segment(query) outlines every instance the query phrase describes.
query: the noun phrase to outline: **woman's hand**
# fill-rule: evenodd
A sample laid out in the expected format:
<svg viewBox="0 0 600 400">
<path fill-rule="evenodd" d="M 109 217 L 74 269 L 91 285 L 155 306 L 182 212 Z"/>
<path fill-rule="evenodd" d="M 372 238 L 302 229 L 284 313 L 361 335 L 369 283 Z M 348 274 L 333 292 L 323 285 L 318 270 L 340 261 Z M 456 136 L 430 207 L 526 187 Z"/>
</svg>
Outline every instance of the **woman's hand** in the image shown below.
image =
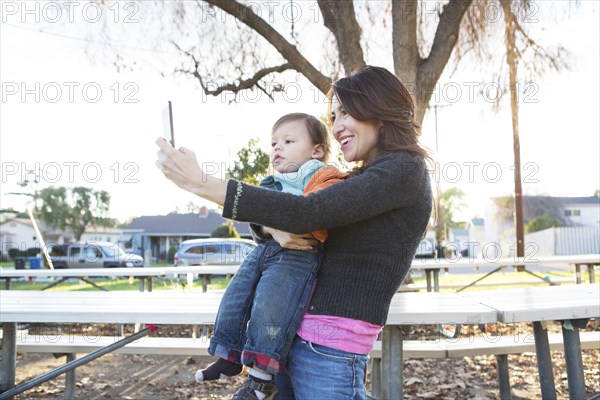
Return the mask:
<svg viewBox="0 0 600 400">
<path fill-rule="evenodd" d="M 160 149 L 157 154 L 158 158 L 156 165 L 163 173 L 165 177 L 181 188 L 192 193 L 221 205 L 224 203 L 226 191 L 226 181 L 205 173 L 198 162 L 195 153 L 188 149 L 182 147 L 177 150 L 171 146 L 162 138 L 157 138 L 156 143 Z"/>
<path fill-rule="evenodd" d="M 276 241 L 284 248 L 298 250 L 310 250 L 319 242 L 310 234 L 296 235 L 291 233 L 277 230 L 273 228 L 263 227 L 264 232 L 270 234 L 273 238 Z"/>
</svg>

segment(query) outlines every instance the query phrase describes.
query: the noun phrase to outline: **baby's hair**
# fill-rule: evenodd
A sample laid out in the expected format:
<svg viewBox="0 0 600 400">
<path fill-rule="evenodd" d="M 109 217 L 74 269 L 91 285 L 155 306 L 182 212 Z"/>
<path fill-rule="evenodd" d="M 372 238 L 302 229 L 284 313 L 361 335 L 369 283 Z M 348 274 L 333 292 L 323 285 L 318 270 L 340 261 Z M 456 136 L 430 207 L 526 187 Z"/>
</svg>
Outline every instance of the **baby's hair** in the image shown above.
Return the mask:
<svg viewBox="0 0 600 400">
<path fill-rule="evenodd" d="M 286 122 L 297 121 L 301 120 L 304 121 L 306 127 L 310 138 L 314 145 L 322 145 L 324 152 L 324 156 L 320 159 L 325 163 L 329 161 L 331 144 L 330 143 L 330 137 L 327 129 L 324 123 L 314 116 L 304 113 L 289 113 L 278 119 L 273 126 L 272 131 L 273 132 Z"/>
</svg>

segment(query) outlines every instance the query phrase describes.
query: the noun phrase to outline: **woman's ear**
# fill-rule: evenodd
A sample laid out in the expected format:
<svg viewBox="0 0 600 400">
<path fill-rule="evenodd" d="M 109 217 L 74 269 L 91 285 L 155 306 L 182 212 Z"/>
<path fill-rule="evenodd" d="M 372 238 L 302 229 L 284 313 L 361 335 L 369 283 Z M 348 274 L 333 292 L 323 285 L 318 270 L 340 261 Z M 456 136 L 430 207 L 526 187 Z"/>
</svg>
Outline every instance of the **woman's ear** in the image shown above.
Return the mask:
<svg viewBox="0 0 600 400">
<path fill-rule="evenodd" d="M 323 145 L 319 144 L 317 146 L 316 144 L 313 148 L 312 158 L 320 160 L 324 158 L 325 154 L 325 151 Z"/>
</svg>

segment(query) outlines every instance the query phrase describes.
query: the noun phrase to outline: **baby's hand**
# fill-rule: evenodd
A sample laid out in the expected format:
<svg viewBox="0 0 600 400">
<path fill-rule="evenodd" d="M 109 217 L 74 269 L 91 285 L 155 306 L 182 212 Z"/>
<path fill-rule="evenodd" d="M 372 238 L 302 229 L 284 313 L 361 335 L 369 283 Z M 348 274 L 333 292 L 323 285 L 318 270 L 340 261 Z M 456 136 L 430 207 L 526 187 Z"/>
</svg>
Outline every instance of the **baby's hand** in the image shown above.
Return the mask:
<svg viewBox="0 0 600 400">
<path fill-rule="evenodd" d="M 265 228 L 266 231 L 272 235 L 273 239 L 279 243 L 282 247 L 287 249 L 302 250 L 310 250 L 319 242 L 310 234 L 296 235 L 291 233 L 277 230 L 270 228 Z"/>
</svg>

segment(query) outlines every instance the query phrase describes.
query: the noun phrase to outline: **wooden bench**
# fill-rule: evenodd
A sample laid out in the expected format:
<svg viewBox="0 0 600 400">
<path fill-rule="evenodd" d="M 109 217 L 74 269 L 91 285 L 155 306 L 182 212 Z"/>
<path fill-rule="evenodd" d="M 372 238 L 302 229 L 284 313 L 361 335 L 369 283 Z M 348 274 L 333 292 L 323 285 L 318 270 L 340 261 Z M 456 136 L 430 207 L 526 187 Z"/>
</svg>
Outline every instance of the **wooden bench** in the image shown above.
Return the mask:
<svg viewBox="0 0 600 400">
<path fill-rule="evenodd" d="M 485 355 L 494 355 L 497 359 L 498 378 L 500 387 L 510 388 L 507 355 L 512 354 L 519 354 L 536 351 L 533 333 L 532 335 L 506 336 L 468 337 L 456 339 L 443 338 L 439 340 L 421 341 L 407 341 L 403 343 L 405 358 L 444 358 L 471 357 Z M 373 386 L 372 393 L 376 398 L 380 396 L 381 388 L 375 383 L 380 382 L 381 364 L 381 342 L 377 342 L 370 355 L 373 360 L 371 368 Z M 600 331 L 579 333 L 582 350 L 596 349 L 600 351 Z M 551 351 L 563 351 L 563 338 L 561 333 L 548 334 L 549 343 Z"/>
<path fill-rule="evenodd" d="M 472 357 L 483 355 L 494 355 L 498 358 L 499 384 L 508 384 L 508 370 L 507 355 L 536 351 L 533 335 L 522 335 L 518 336 L 503 336 L 469 337 L 454 339 L 443 338 L 438 340 L 410 340 L 403 343 L 404 358 L 438 358 Z M 92 337 L 65 335 L 61 336 L 40 336 L 22 334 L 17 340 L 17 351 L 24 353 L 30 352 L 49 353 L 63 355 L 77 353 L 90 353 L 114 343 L 123 337 L 107 336 Z M 207 351 L 209 342 L 206 338 L 144 337 L 113 352 L 123 354 L 172 355 L 199 356 L 209 356 Z M 371 370 L 373 386 L 373 393 L 376 397 L 380 396 L 380 389 L 375 382 L 379 382 L 382 355 L 381 342 L 377 341 L 370 355 L 373 361 Z M 580 332 L 581 349 L 600 349 L 600 332 Z M 549 334 L 549 342 L 551 351 L 563 351 L 562 334 Z"/>
<path fill-rule="evenodd" d="M 17 351 L 23 353 L 35 352 L 40 353 L 66 354 L 73 353 L 90 353 L 101 349 L 124 338 L 119 336 L 102 336 L 96 337 L 74 336 L 55 336 L 21 335 L 17 340 Z M 113 351 L 113 353 L 126 354 L 171 355 L 208 356 L 208 348 L 209 342 L 206 338 L 144 337 Z M 425 341 L 410 341 L 404 343 L 404 353 L 407 358 L 446 358 L 448 353 L 446 349 L 441 342 Z M 370 354 L 371 357 L 377 359 L 381 358 L 381 342 L 377 342 L 375 347 Z"/>
</svg>

